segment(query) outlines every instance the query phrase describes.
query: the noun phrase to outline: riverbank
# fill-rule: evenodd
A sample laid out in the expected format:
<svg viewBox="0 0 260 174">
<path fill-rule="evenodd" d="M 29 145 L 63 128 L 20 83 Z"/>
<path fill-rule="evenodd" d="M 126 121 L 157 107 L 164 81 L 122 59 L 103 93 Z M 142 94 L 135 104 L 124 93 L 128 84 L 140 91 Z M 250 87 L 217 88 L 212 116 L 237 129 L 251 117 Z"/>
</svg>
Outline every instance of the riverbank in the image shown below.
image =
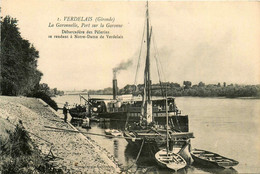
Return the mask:
<svg viewBox="0 0 260 174">
<path fill-rule="evenodd" d="M 51 155 L 52 160 L 50 162 L 55 168 L 60 169 L 65 173 L 118 173 L 120 170 L 111 157 L 109 158 L 106 153 L 101 150 L 93 140 L 87 138 L 81 134 L 69 132 L 48 130 L 43 126 L 50 126 L 65 129 L 76 130 L 71 125 L 64 122 L 60 117 L 63 117 L 39 99 L 22 97 L 12 97 L 0 96 L 0 117 L 3 121 L 8 119 L 12 125 L 18 124 L 19 120 L 22 120 L 23 127 L 29 132 L 30 137 L 37 148 L 43 156 Z M 1 130 L 1 135 L 5 135 L 5 130 Z"/>
</svg>

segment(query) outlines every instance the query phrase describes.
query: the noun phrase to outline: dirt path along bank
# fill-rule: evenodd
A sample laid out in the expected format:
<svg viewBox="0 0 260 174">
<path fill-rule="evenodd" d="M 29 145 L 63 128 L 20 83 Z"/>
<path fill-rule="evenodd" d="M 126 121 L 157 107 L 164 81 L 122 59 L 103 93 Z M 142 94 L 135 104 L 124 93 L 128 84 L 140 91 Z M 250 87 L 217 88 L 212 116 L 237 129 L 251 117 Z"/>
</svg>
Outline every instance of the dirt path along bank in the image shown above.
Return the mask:
<svg viewBox="0 0 260 174">
<path fill-rule="evenodd" d="M 44 126 L 50 126 L 65 129 L 76 130 L 71 125 L 66 123 L 59 117 L 63 117 L 54 111 L 47 105 L 38 99 L 22 97 L 12 97 L 0 96 L 0 118 L 7 119 L 13 124 L 17 124 L 18 120 L 22 120 L 24 126 L 27 131 L 31 132 L 30 136 L 33 141 L 38 147 L 41 152 L 46 155 L 50 153 L 50 149 L 55 157 L 52 162 L 54 166 L 61 169 L 66 173 L 118 173 L 120 170 L 117 164 L 110 158 L 98 148 L 96 144 L 81 134 L 71 132 L 47 131 Z"/>
</svg>

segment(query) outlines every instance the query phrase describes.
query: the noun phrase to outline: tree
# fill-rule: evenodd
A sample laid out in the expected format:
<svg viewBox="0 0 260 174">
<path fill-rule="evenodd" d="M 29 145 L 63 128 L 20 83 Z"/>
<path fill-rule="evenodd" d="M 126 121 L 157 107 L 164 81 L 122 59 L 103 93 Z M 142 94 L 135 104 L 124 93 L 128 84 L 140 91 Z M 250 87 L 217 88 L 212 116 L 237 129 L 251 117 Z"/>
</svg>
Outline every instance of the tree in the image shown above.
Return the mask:
<svg viewBox="0 0 260 174">
<path fill-rule="evenodd" d="M 205 85 L 205 83 L 201 82 L 199 82 L 198 86 L 200 87 L 204 87 Z"/>
<path fill-rule="evenodd" d="M 184 89 L 189 89 L 191 86 L 193 84 L 189 81 L 184 81 L 184 83 L 183 81 Z"/>
<path fill-rule="evenodd" d="M 171 83 L 170 86 L 172 88 L 180 88 L 180 84 L 176 83 Z"/>
<path fill-rule="evenodd" d="M 58 95 L 58 92 L 57 88 L 53 88 L 54 95 Z"/>
<path fill-rule="evenodd" d="M 35 87 L 40 82 L 42 74 L 37 68 L 37 59 L 39 58 L 39 54 L 33 45 L 29 43 L 29 41 L 22 38 L 20 34 L 19 29 L 17 25 L 17 20 L 8 16 L 1 20 L 1 46 L 2 56 L 1 54 L 2 59 L 1 72 L 2 78 L 1 82 L 2 94 L 5 95 L 25 95 L 31 92 Z"/>
<path fill-rule="evenodd" d="M 42 84 L 37 85 L 37 91 L 42 91 L 40 92 L 48 93 L 50 90 L 50 86 L 49 88 L 48 84 L 44 83 L 40 83 Z"/>
</svg>

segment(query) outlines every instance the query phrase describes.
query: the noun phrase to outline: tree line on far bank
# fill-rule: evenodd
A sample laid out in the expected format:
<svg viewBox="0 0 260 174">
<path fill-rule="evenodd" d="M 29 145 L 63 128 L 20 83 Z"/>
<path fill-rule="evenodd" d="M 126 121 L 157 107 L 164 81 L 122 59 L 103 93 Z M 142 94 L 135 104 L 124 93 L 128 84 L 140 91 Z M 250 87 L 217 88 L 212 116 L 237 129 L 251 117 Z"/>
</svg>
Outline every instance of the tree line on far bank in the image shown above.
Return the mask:
<svg viewBox="0 0 260 174">
<path fill-rule="evenodd" d="M 161 96 L 165 95 L 166 87 L 167 85 L 167 95 L 170 96 L 183 96 L 206 97 L 226 97 L 230 98 L 241 97 L 255 97 L 259 98 L 260 96 L 260 85 L 246 85 L 230 84 L 228 85 L 224 82 L 223 84 L 217 83 L 219 84 L 206 84 L 202 82 L 199 83 L 194 85 L 189 81 L 185 81 L 184 80 L 183 85 L 181 85 L 177 83 L 169 82 L 158 84 L 160 83 L 154 84 L 152 86 L 152 95 L 155 96 Z M 143 87 L 142 83 L 136 86 L 134 85 L 127 85 L 123 88 L 122 89 L 118 89 L 118 94 L 121 95 L 125 94 L 142 95 Z M 106 88 L 102 90 L 88 90 L 89 94 L 94 94 L 99 95 L 103 94 L 107 95 L 111 95 L 114 93 L 113 92 L 112 88 Z"/>
<path fill-rule="evenodd" d="M 16 96 L 21 95 L 25 96 L 41 98 L 55 109 L 58 109 L 57 105 L 50 97 L 54 95 L 58 95 L 63 94 L 62 91 L 58 91 L 57 88 L 50 89 L 47 84 L 40 84 L 40 81 L 43 74 L 37 69 L 38 65 L 37 64 L 39 56 L 39 53 L 34 46 L 27 40 L 22 37 L 18 27 L 18 21 L 14 18 L 9 17 L 11 16 L 6 16 L 5 18 L 1 18 L 1 56 L 0 63 L 1 67 L 0 78 L 0 94 L 5 95 L 12 96 Z"/>
<path fill-rule="evenodd" d="M 43 74 L 37 68 L 37 62 L 39 57 L 39 53 L 33 45 L 27 40 L 22 38 L 18 27 L 17 20 L 8 16 L 4 18 L 1 18 L 1 49 L 0 70 L 1 70 L 0 77 L 0 94 L 4 95 L 15 96 L 19 95 L 42 98 L 48 103 L 53 106 L 54 110 L 58 108 L 56 103 L 50 99 L 51 96 L 62 95 L 65 93 L 56 89 L 58 88 L 50 89 L 48 84 L 40 84 L 40 81 Z M 160 96 L 164 95 L 166 86 L 167 86 L 167 94 L 173 96 L 188 96 L 211 97 L 260 97 L 260 85 L 245 85 L 231 84 L 227 85 L 225 82 L 221 85 L 220 83 L 216 84 L 206 84 L 202 82 L 194 85 L 189 81 L 184 81 L 182 86 L 181 84 L 170 82 L 159 84 L 152 84 L 152 96 Z M 132 94 L 137 95 L 142 94 L 143 88 L 143 84 L 136 85 L 127 85 L 123 88 L 118 90 L 118 95 L 127 94 Z M 89 94 L 100 94 L 111 95 L 113 90 L 109 87 L 101 90 L 88 90 Z"/>
</svg>

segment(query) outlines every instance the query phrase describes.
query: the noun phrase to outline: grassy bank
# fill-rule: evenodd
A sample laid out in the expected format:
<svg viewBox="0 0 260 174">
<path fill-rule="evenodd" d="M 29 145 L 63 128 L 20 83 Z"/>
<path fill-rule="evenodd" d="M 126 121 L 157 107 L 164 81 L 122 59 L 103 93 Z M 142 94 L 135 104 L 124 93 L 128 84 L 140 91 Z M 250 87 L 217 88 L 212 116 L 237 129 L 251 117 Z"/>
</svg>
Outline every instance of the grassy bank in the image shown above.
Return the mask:
<svg viewBox="0 0 260 174">
<path fill-rule="evenodd" d="M 57 173 L 63 173 L 61 169 L 56 169 L 47 162 L 49 162 L 48 158 L 43 156 L 37 148 L 31 139 L 28 132 L 24 128 L 21 120 L 19 120 L 19 123 L 15 125 L 13 124 L 7 119 L 0 118 L 1 129 L 0 134 L 0 171 L 4 174 L 8 174 L 37 173 L 41 174 L 42 173 L 46 174 Z"/>
<path fill-rule="evenodd" d="M 0 170 L 5 171 L 1 173 L 11 173 L 15 172 L 20 173 L 42 173 L 62 173 L 60 172 L 69 173 L 118 173 L 118 167 L 103 151 L 97 150 L 96 145 L 83 135 L 76 133 L 65 131 L 54 131 L 46 128 L 45 126 L 54 127 L 69 130 L 75 130 L 70 124 L 66 123 L 62 120 L 63 115 L 56 112 L 48 105 L 40 100 L 35 98 L 19 97 L 14 97 L 0 96 L 0 123 L 4 125 L 0 125 L 1 144 L 1 166 Z M 20 146 L 27 152 L 23 152 L 20 150 L 15 149 Z M 19 155 L 15 155 L 15 151 L 20 153 Z M 22 124 L 18 122 L 22 119 Z M 28 132 L 21 131 L 20 128 Z M 23 141 L 17 141 L 21 139 Z M 21 134 L 23 138 L 20 137 Z"/>
</svg>

